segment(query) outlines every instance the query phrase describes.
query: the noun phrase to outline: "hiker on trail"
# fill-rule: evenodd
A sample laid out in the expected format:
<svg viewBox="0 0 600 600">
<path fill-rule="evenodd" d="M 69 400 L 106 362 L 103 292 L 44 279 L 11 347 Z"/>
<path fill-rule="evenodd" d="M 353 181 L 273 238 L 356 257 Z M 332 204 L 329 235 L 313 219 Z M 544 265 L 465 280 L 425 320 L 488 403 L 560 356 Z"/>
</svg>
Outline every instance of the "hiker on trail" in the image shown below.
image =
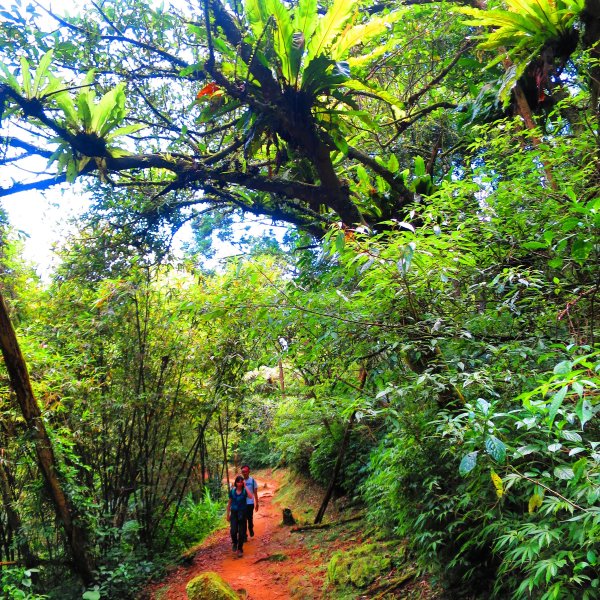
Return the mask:
<svg viewBox="0 0 600 600">
<path fill-rule="evenodd" d="M 233 552 L 237 552 L 238 557 L 243 556 L 243 544 L 245 540 L 246 526 L 246 502 L 248 498 L 254 498 L 253 490 L 247 487 L 244 478 L 239 474 L 235 479 L 234 486 L 229 493 L 229 500 L 227 506 L 227 521 L 230 522 L 230 530 Z"/>
<path fill-rule="evenodd" d="M 247 541 L 249 531 L 250 537 L 254 537 L 254 532 L 253 513 L 259 509 L 258 485 L 255 479 L 249 475 L 250 473 L 250 467 L 247 465 L 243 465 L 241 471 L 243 477 L 245 481 L 246 488 L 252 490 L 253 496 L 249 495 L 246 502 L 247 504 L 247 512 L 246 516 L 247 524 L 247 531 L 244 527 L 244 532 L 245 536 L 244 541 Z"/>
</svg>

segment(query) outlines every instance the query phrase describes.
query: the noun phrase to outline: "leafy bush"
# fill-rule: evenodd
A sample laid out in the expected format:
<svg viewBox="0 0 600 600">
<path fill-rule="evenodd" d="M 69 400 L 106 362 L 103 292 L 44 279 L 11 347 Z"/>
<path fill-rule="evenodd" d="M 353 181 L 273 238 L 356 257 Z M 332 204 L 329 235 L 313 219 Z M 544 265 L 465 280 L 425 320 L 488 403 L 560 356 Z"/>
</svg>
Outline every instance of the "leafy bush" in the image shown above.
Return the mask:
<svg viewBox="0 0 600 600">
<path fill-rule="evenodd" d="M 2 571 L 0 575 L 0 590 L 2 593 L 1 597 L 7 600 L 44 600 L 49 596 L 37 594 L 33 590 L 32 575 L 38 570 L 34 569 L 26 569 L 22 567 L 12 567 Z"/>
<path fill-rule="evenodd" d="M 253 468 L 263 468 L 276 466 L 281 457 L 280 453 L 275 450 L 267 435 L 263 434 L 252 434 L 241 439 L 238 448 L 239 454 L 241 457 L 241 462 L 249 464 Z"/>
<path fill-rule="evenodd" d="M 464 574 L 469 579 L 476 571 L 472 560 L 473 552 L 491 555 L 498 568 L 493 593 L 502 598 L 510 593 L 520 597 L 584 599 L 598 597 L 600 586 L 598 571 L 598 546 L 600 542 L 600 455 L 597 450 L 598 425 L 591 420 L 598 410 L 597 399 L 600 386 L 600 352 L 561 361 L 540 385 L 516 398 L 523 403 L 503 411 L 500 402 L 490 402 L 480 398 L 458 414 L 446 413 L 438 423 L 438 436 L 449 443 L 444 454 L 456 463 L 460 457 L 459 470 L 463 478 L 455 490 L 456 498 L 450 502 L 455 517 L 445 514 L 443 508 L 431 506 L 416 523 L 420 530 L 418 538 L 423 550 L 430 555 L 435 551 L 436 541 L 429 530 L 432 520 L 449 521 L 448 533 L 460 542 L 460 549 L 446 567 L 454 568 L 469 565 Z"/>
<path fill-rule="evenodd" d="M 600 541 L 600 460 L 597 423 L 593 418 L 598 411 L 598 390 L 600 386 L 600 352 L 576 356 L 571 348 L 571 357 L 558 363 L 542 382 L 510 402 L 497 397 L 489 401 L 481 398 L 458 409 L 442 411 L 428 423 L 427 411 L 410 415 L 410 406 L 395 414 L 396 427 L 372 453 L 368 478 L 363 488 L 372 520 L 410 537 L 421 563 L 428 571 L 433 566 L 447 587 L 469 589 L 489 597 L 589 599 L 600 596 L 598 548 Z M 489 582 L 489 589 L 482 589 L 483 582 Z"/>
<path fill-rule="evenodd" d="M 220 503 L 212 500 L 207 488 L 201 502 L 195 502 L 191 494 L 187 495 L 181 504 L 171 531 L 169 532 L 168 528 L 173 514 L 173 509 L 167 518 L 163 520 L 163 526 L 157 537 L 159 545 L 168 535 L 168 548 L 174 551 L 181 551 L 203 540 L 209 533 L 213 531 L 219 522 L 222 511 L 222 507 Z"/>
</svg>

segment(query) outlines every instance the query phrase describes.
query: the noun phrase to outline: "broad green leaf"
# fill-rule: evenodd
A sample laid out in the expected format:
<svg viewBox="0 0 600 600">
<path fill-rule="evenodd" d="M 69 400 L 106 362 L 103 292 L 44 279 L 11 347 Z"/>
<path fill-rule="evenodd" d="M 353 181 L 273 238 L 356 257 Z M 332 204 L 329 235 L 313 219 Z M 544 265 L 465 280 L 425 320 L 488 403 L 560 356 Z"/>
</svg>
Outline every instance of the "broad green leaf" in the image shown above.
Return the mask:
<svg viewBox="0 0 600 600">
<path fill-rule="evenodd" d="M 147 128 L 147 125 L 137 123 L 139 124 L 132 124 L 121 127 L 114 129 L 109 133 L 105 136 L 107 140 L 111 140 L 116 138 L 120 136 L 127 135 Z"/>
<path fill-rule="evenodd" d="M 294 31 L 302 33 L 305 39 L 305 42 L 311 38 L 318 23 L 318 19 L 317 0 L 300 0 L 294 14 L 294 18 L 293 27 Z"/>
<path fill-rule="evenodd" d="M 92 131 L 91 126 L 92 116 L 91 107 L 93 107 L 93 99 L 95 98 L 95 94 L 93 90 L 83 90 L 77 97 L 78 119 L 82 124 L 86 131 Z"/>
<path fill-rule="evenodd" d="M 420 156 L 416 156 L 414 159 L 414 172 L 415 176 L 420 177 L 424 176 L 426 171 L 425 170 L 425 164 L 424 159 Z"/>
<path fill-rule="evenodd" d="M 307 47 L 307 62 L 316 57 L 324 53 L 330 44 L 341 34 L 344 27 L 347 22 L 351 17 L 357 3 L 356 0 L 334 0 L 334 1 L 327 13 L 319 19 L 314 35 L 308 40 Z"/>
<path fill-rule="evenodd" d="M 573 479 L 574 475 L 573 469 L 563 465 L 558 465 L 560 466 L 555 467 L 554 472 L 555 477 L 562 480 L 568 480 Z"/>
<path fill-rule="evenodd" d="M 102 96 L 100 102 L 92 108 L 91 130 L 103 137 L 111 128 L 115 124 L 121 121 L 125 114 L 124 106 L 125 102 L 124 88 L 124 84 L 120 84 Z"/>
<path fill-rule="evenodd" d="M 489 402 L 482 398 L 478 398 L 476 402 L 476 407 L 480 410 L 482 414 L 487 416 L 489 412 L 490 406 L 491 406 Z"/>
<path fill-rule="evenodd" d="M 573 366 L 573 362 L 565 360 L 555 365 L 553 372 L 556 375 L 563 375 L 571 372 Z"/>
<path fill-rule="evenodd" d="M 406 13 L 403 11 L 395 11 L 385 16 L 370 18 L 368 22 L 353 27 L 344 31 L 337 41 L 332 45 L 331 53 L 331 57 L 338 60 L 345 57 L 350 49 L 359 44 L 366 44 L 378 36 L 389 32 L 392 24 Z"/>
<path fill-rule="evenodd" d="M 503 442 L 493 435 L 489 435 L 485 441 L 485 447 L 488 454 L 496 461 L 500 463 L 504 462 L 506 454 L 506 447 Z"/>
<path fill-rule="evenodd" d="M 347 81 L 348 77 L 340 64 L 321 55 L 312 60 L 304 70 L 302 81 L 302 90 L 308 94 L 313 95 L 322 90 L 341 85 Z"/>
<path fill-rule="evenodd" d="M 48 77 L 48 70 L 52 60 L 53 54 L 53 50 L 48 50 L 41 59 L 36 71 L 33 83 L 32 92 L 32 97 L 37 97 L 40 90 L 40 85 L 44 78 Z"/>
<path fill-rule="evenodd" d="M 561 432 L 561 436 L 565 439 L 569 441 L 576 442 L 582 442 L 582 436 L 577 432 L 568 430 L 564 430 Z"/>
<path fill-rule="evenodd" d="M 459 466 L 459 473 L 464 476 L 474 469 L 476 465 L 477 459 L 478 451 L 474 451 L 469 453 L 463 457 Z"/>
<path fill-rule="evenodd" d="M 563 386 L 557 393 L 553 395 L 553 398 L 548 410 L 548 414 L 547 423 L 551 427 L 553 423 L 557 413 L 561 406 L 568 391 L 568 386 Z"/>
<path fill-rule="evenodd" d="M 26 58 L 22 56 L 20 59 L 21 71 L 22 71 L 23 87 L 24 94 L 27 98 L 31 98 L 31 76 L 30 67 L 28 62 Z"/>
<path fill-rule="evenodd" d="M 581 423 L 582 430 L 586 423 L 592 419 L 593 415 L 593 408 L 590 402 L 586 398 L 582 398 L 578 403 L 575 409 L 575 412 Z"/>
<path fill-rule="evenodd" d="M 299 64 L 298 60 L 296 66 L 292 69 L 292 56 L 293 30 L 288 9 L 284 6 L 280 0 L 264 0 L 267 10 L 273 17 L 276 25 L 274 29 L 273 34 L 275 45 L 275 50 L 280 60 L 283 74 L 288 82 L 292 82 L 295 78 L 298 71 Z"/>
<path fill-rule="evenodd" d="M 548 247 L 548 244 L 540 242 L 533 241 L 531 242 L 527 242 L 523 244 L 522 243 L 522 248 L 535 250 L 536 249 L 544 249 Z"/>
<path fill-rule="evenodd" d="M 269 19 L 270 15 L 267 10 L 265 0 L 245 0 L 244 5 L 245 13 L 255 37 L 258 38 L 262 35 L 264 29 Z"/>
<path fill-rule="evenodd" d="M 64 113 L 68 124 L 74 127 L 78 127 L 82 125 L 79 120 L 78 114 L 70 94 L 66 91 L 53 95 L 53 100 Z"/>
<path fill-rule="evenodd" d="M 4 74 L 6 81 L 11 88 L 16 91 L 20 93 L 21 91 L 21 87 L 18 82 L 17 78 L 11 73 L 4 63 L 0 61 L 0 68 Z"/>
</svg>

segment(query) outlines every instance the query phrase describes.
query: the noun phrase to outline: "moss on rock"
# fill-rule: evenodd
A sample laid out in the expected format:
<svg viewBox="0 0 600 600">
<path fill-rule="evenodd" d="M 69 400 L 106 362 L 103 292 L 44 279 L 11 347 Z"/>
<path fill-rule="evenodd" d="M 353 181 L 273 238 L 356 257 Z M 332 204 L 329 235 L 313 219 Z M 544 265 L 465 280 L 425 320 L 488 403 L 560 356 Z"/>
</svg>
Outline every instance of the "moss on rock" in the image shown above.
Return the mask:
<svg viewBox="0 0 600 600">
<path fill-rule="evenodd" d="M 330 559 L 328 566 L 328 582 L 336 586 L 344 586 L 351 585 L 357 588 L 366 588 L 380 575 L 387 572 L 391 567 L 392 561 L 390 549 L 382 545 L 366 544 L 347 552 L 335 552 Z"/>
<path fill-rule="evenodd" d="M 240 600 L 238 595 L 216 572 L 205 572 L 196 577 L 189 582 L 186 587 L 187 596 L 188 600 Z"/>
</svg>

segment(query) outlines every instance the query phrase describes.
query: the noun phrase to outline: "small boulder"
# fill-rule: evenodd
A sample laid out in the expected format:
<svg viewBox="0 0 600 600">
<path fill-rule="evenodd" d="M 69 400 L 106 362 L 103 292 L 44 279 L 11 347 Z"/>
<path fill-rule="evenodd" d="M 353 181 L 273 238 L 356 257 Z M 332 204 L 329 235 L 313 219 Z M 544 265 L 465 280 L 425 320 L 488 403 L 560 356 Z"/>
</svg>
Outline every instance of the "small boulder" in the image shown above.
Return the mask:
<svg viewBox="0 0 600 600">
<path fill-rule="evenodd" d="M 190 581 L 186 587 L 187 596 L 188 600 L 240 600 L 238 595 L 216 572 L 204 572 Z"/>
</svg>

